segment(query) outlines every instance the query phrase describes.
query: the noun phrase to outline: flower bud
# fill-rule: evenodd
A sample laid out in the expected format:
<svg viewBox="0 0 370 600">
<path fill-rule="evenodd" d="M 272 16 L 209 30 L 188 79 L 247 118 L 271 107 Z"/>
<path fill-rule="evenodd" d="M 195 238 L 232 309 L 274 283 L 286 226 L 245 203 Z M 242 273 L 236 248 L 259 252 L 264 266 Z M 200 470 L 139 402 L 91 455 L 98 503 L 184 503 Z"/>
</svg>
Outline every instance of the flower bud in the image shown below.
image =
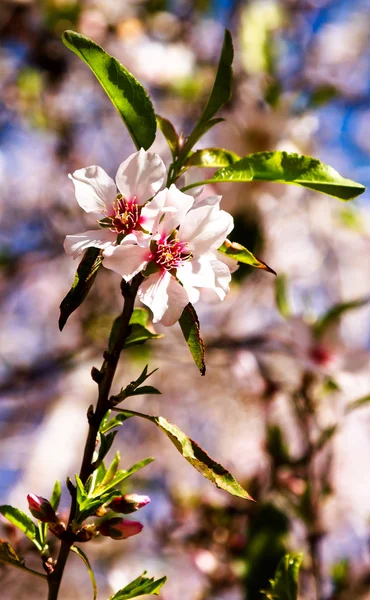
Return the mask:
<svg viewBox="0 0 370 600">
<path fill-rule="evenodd" d="M 94 536 L 94 528 L 90 525 L 86 526 L 84 526 L 76 535 L 76 541 L 79 542 L 87 542 L 91 540 Z"/>
<path fill-rule="evenodd" d="M 49 531 L 59 539 L 63 539 L 64 536 L 66 532 L 66 526 L 63 522 L 59 521 L 55 521 L 57 522 L 49 522 Z"/>
<path fill-rule="evenodd" d="M 116 513 L 128 514 L 132 513 L 149 504 L 151 500 L 148 496 L 143 496 L 135 494 L 126 494 L 119 497 L 113 499 L 111 503 L 107 506 Z"/>
<path fill-rule="evenodd" d="M 97 529 L 103 536 L 110 537 L 117 540 L 121 539 L 125 539 L 140 533 L 143 528 L 142 524 L 138 522 L 124 519 L 118 517 L 103 521 L 97 528 Z"/>
<path fill-rule="evenodd" d="M 37 519 L 42 522 L 47 523 L 57 522 L 58 520 L 54 510 L 48 500 L 40 496 L 33 494 L 28 494 L 27 497 L 30 513 Z"/>
</svg>

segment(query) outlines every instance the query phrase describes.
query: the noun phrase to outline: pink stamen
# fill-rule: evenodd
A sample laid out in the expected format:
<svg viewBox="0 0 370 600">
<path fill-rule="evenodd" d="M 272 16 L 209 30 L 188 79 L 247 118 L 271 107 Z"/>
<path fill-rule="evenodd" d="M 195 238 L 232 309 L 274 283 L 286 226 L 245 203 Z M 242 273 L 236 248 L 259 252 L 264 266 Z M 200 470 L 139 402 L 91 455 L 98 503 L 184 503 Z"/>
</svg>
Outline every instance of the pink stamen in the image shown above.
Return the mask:
<svg viewBox="0 0 370 600">
<path fill-rule="evenodd" d="M 181 242 L 175 239 L 170 241 L 167 241 L 162 239 L 158 242 L 156 252 L 152 256 L 157 265 L 161 268 L 168 271 L 176 269 L 187 260 L 191 260 L 192 256 L 187 250 L 187 242 Z"/>
<path fill-rule="evenodd" d="M 113 212 L 111 216 L 112 227 L 112 231 L 119 233 L 123 233 L 127 234 L 132 232 L 139 224 L 140 219 L 139 208 L 135 197 L 129 200 L 118 196 L 113 204 Z"/>
</svg>

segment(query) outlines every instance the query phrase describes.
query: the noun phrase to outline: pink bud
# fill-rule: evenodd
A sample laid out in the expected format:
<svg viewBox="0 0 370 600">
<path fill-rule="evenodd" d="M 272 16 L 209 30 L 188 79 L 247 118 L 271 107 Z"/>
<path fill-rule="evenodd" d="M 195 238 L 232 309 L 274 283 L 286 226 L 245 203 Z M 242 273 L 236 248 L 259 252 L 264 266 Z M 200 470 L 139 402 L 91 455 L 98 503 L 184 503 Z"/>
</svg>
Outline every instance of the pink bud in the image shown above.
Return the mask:
<svg viewBox="0 0 370 600">
<path fill-rule="evenodd" d="M 143 496 L 135 494 L 125 494 L 112 500 L 108 507 L 112 510 L 117 513 L 128 514 L 132 513 L 149 504 L 151 500 L 148 496 Z"/>
<path fill-rule="evenodd" d="M 133 521 L 124 519 L 118 517 L 103 521 L 97 528 L 100 533 L 105 536 L 116 540 L 123 539 L 136 535 L 143 529 L 143 525 L 137 521 Z"/>
<path fill-rule="evenodd" d="M 48 500 L 40 496 L 33 494 L 28 494 L 27 497 L 30 512 L 34 517 L 40 521 L 45 523 L 49 523 L 58 521 L 54 510 Z"/>
</svg>

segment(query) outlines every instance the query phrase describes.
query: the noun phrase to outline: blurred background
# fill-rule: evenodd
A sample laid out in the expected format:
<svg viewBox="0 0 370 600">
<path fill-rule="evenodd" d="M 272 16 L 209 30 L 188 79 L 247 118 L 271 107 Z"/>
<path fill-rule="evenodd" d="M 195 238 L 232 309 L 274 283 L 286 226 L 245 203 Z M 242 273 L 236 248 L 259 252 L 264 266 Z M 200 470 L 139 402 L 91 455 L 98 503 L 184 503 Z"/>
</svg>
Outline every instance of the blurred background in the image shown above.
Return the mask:
<svg viewBox="0 0 370 600">
<path fill-rule="evenodd" d="M 57 325 L 60 302 L 69 289 L 77 264 L 63 253 L 63 237 L 89 228 L 87 215 L 77 206 L 68 173 L 91 164 L 102 165 L 113 178 L 118 166 L 135 148 L 122 122 L 89 69 L 61 44 L 61 34 L 68 27 L 92 38 L 122 62 L 147 87 L 157 112 L 174 122 L 177 130 L 189 135 L 212 85 L 225 27 L 232 29 L 235 50 L 233 98 L 221 115 L 226 119 L 209 132 L 200 147 L 220 146 L 241 154 L 278 149 L 314 155 L 352 179 L 370 185 L 370 4 L 368 0 L 85 0 L 0 0 L 0 303 L 0 431 L 0 501 L 25 509 L 27 492 L 49 497 L 55 481 L 79 470 L 86 429 L 86 409 L 96 398 L 96 386 L 89 375 L 92 364 L 99 366 L 111 323 L 120 310 L 119 276 L 102 268 L 88 298 L 60 333 Z M 259 600 L 283 553 L 304 551 L 300 596 L 306 600 L 370 599 L 370 410 L 367 406 L 370 384 L 369 324 L 370 240 L 369 192 L 350 204 L 293 186 L 259 183 L 208 187 L 207 192 L 223 194 L 223 207 L 234 215 L 236 226 L 231 238 L 250 248 L 280 274 L 277 284 L 273 275 L 242 266 L 235 275 L 231 292 L 222 305 L 197 304 L 207 351 L 207 376 L 201 379 L 177 326 L 163 330 L 164 338 L 126 353 L 117 378 L 117 386 L 135 379 L 146 364 L 159 369 L 149 382 L 161 389 L 163 395 L 133 398 L 126 406 L 152 414 L 161 414 L 179 426 L 236 476 L 258 502 L 254 504 L 227 496 L 197 474 L 153 425 L 130 418 L 117 437 L 124 468 L 150 455 L 157 460 L 130 480 L 124 490 L 148 494 L 153 501 L 137 515 L 146 527 L 139 536 L 120 543 L 105 539 L 86 548 L 96 570 L 100 598 L 105 598 L 146 570 L 156 576 L 170 576 L 160 596 L 165 600 Z M 6 600 L 43 598 L 45 584 L 0 564 L 2 584 Z M 77 556 L 72 556 L 64 579 L 63 599 L 91 598 L 90 582 Z M 39 568 L 38 556 L 13 528 L 1 520 L 0 535 L 12 543 L 32 567 Z M 164 137 L 159 132 L 153 149 L 170 161 Z M 68 510 L 69 496 L 63 494 L 61 511 Z"/>
</svg>

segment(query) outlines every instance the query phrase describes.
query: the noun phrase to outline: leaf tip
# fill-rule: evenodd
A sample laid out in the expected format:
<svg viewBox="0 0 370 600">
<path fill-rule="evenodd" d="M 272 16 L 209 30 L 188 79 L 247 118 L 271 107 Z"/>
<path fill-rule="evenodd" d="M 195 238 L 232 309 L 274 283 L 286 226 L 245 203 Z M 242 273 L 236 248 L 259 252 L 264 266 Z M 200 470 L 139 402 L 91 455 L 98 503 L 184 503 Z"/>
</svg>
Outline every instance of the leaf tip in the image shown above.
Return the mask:
<svg viewBox="0 0 370 600">
<path fill-rule="evenodd" d="M 77 33 L 73 31 L 68 29 L 63 32 L 61 38 L 63 43 L 68 47 L 69 47 L 70 42 L 71 43 L 69 38 L 72 35 Z"/>
<path fill-rule="evenodd" d="M 58 323 L 59 331 L 61 332 L 63 329 L 66 323 L 67 319 L 61 314 L 59 318 Z"/>
<path fill-rule="evenodd" d="M 261 263 L 263 266 L 261 268 L 272 274 L 277 277 L 277 272 L 273 269 L 270 267 L 265 263 L 259 259 Z"/>
</svg>

